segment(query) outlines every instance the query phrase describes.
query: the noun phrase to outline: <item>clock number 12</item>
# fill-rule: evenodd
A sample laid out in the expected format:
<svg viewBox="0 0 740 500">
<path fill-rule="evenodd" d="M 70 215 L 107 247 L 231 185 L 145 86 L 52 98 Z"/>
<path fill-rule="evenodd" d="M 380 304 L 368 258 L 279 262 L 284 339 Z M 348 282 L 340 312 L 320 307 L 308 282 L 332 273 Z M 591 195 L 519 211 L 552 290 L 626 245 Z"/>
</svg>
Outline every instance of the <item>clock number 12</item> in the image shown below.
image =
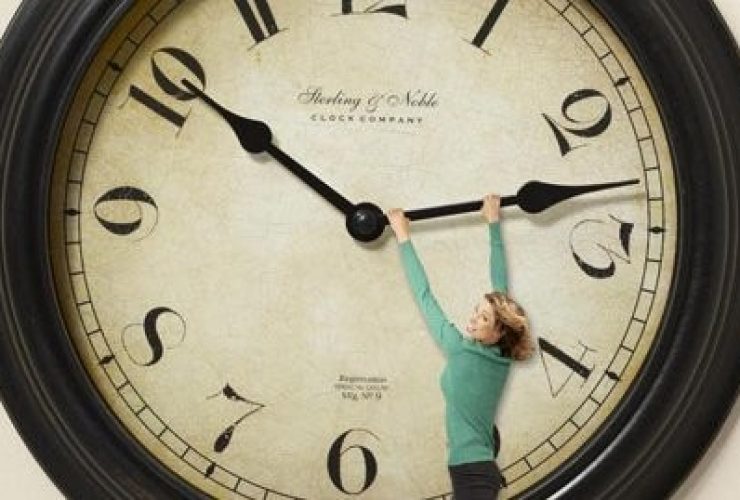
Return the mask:
<svg viewBox="0 0 740 500">
<path fill-rule="evenodd" d="M 384 13 L 397 15 L 408 19 L 407 9 L 405 2 L 401 3 L 397 2 L 389 5 L 380 5 L 388 2 L 377 1 L 373 2 L 372 5 L 363 10 L 356 10 L 355 0 L 342 0 L 342 14 L 346 15 L 362 13 L 363 14 Z"/>
</svg>

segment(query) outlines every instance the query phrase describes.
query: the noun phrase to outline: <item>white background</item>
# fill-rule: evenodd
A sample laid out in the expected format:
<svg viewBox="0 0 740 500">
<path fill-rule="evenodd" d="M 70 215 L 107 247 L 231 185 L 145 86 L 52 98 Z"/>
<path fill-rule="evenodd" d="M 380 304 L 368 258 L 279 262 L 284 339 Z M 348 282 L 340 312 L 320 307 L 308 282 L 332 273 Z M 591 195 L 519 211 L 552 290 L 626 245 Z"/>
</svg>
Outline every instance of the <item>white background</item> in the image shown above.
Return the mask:
<svg viewBox="0 0 740 500">
<path fill-rule="evenodd" d="M 671 500 L 707 499 L 718 500 L 735 500 L 740 498 L 740 469 L 737 465 L 740 461 L 740 400 L 708 452 Z M 0 408 L 0 485 L 2 485 L 3 497 L 18 500 L 60 500 L 64 498 L 47 478 L 25 447 L 13 428 L 5 412 Z M 715 0 L 737 38 L 740 39 L 740 0 Z M 20 3 L 20 0 L 0 0 L 0 32 L 2 32 Z M 737 93 L 740 99 L 740 88 Z"/>
</svg>

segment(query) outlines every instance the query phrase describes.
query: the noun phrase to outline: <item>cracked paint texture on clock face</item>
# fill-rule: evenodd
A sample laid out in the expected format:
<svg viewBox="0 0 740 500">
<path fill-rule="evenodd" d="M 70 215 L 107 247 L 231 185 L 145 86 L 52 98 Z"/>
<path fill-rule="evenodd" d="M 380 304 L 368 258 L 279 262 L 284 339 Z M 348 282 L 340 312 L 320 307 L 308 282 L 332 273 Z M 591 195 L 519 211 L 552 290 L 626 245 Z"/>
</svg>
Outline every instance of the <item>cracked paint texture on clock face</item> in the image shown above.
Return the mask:
<svg viewBox="0 0 740 500">
<path fill-rule="evenodd" d="M 220 498 L 443 498 L 449 494 L 440 375 L 445 360 L 430 337 L 408 287 L 390 228 L 380 240 L 364 245 L 348 236 L 343 216 L 273 159 L 245 153 L 228 124 L 180 83 L 185 78 L 233 112 L 269 123 L 277 145 L 354 203 L 411 209 L 481 199 L 490 191 L 509 196 L 530 180 L 577 185 L 639 179 L 638 185 L 576 198 L 534 216 L 508 207 L 501 214 L 511 293 L 528 312 L 539 349 L 533 360 L 515 364 L 496 419 L 502 442 L 497 462 L 510 483 L 502 497 L 510 497 L 545 479 L 591 439 L 628 392 L 659 330 L 671 284 L 678 226 L 673 169 L 660 115 L 635 62 L 606 22 L 586 1 L 511 0 L 499 14 L 496 1 L 316 1 L 166 0 L 138 2 L 100 49 L 76 95 L 58 151 L 50 209 L 51 250 L 60 304 L 71 338 L 94 385 L 117 419 L 154 457 L 196 488 Z M 471 214 L 412 223 L 411 236 L 428 273 L 432 290 L 450 320 L 462 329 L 472 307 L 489 288 L 488 233 L 482 216 Z"/>
</svg>

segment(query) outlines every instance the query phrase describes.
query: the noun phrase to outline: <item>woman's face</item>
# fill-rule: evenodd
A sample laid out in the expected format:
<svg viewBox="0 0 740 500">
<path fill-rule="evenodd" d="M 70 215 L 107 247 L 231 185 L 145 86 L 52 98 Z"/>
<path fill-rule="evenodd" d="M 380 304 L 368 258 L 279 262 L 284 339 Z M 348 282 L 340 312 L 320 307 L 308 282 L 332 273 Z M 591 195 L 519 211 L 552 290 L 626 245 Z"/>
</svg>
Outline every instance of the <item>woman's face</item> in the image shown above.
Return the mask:
<svg viewBox="0 0 740 500">
<path fill-rule="evenodd" d="M 496 318 L 494 308 L 485 297 L 475 306 L 474 312 L 466 327 L 466 331 L 471 338 L 475 339 L 487 344 L 493 344 L 499 341 L 500 336 L 500 332 L 494 328 Z"/>
</svg>

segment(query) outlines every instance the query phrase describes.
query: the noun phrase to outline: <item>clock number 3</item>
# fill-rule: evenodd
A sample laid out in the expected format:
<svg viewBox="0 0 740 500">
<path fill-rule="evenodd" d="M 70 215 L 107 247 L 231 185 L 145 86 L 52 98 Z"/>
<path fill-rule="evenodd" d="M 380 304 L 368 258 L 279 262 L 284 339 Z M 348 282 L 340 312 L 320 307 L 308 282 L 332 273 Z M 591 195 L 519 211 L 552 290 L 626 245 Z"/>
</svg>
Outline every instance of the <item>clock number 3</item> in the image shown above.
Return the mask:
<svg viewBox="0 0 740 500">
<path fill-rule="evenodd" d="M 190 101 L 197 97 L 165 74 L 161 66 L 164 61 L 158 60 L 164 57 L 170 58 L 184 67 L 190 75 L 200 82 L 201 88 L 205 91 L 206 81 L 205 71 L 202 66 L 194 56 L 179 48 L 168 47 L 157 50 L 152 54 L 151 61 L 152 73 L 155 81 L 159 87 L 166 95 L 174 98 L 178 101 Z M 151 95 L 136 85 L 130 85 L 129 97 L 142 104 L 155 113 L 172 124 L 180 130 L 185 125 L 187 117 Z M 173 78 L 179 82 L 182 78 Z"/>
<path fill-rule="evenodd" d="M 603 279 L 612 277 L 616 272 L 616 264 L 614 258 L 630 263 L 630 254 L 631 240 L 634 224 L 622 221 L 613 216 L 609 216 L 618 224 L 618 237 L 620 246 L 624 256 L 617 251 L 601 243 L 595 244 L 608 259 L 609 263 L 605 266 L 601 266 L 587 262 L 585 257 L 579 254 L 575 247 L 578 234 L 587 232 L 596 225 L 602 225 L 607 223 L 601 220 L 593 220 L 589 219 L 582 221 L 575 226 L 571 232 L 570 244 L 573 257 L 580 269 L 590 277 L 596 279 Z"/>
<path fill-rule="evenodd" d="M 608 100 L 601 92 L 591 89 L 583 89 L 572 93 L 566 97 L 562 105 L 561 110 L 563 120 L 559 122 L 546 114 L 542 114 L 555 135 L 562 156 L 566 156 L 570 152 L 583 146 L 582 144 L 574 145 L 570 142 L 566 134 L 582 138 L 593 138 L 605 132 L 611 124 L 612 118 L 612 109 Z M 596 116 L 585 119 L 581 119 L 573 115 L 577 108 L 588 107 L 599 102 L 603 104 L 602 109 Z"/>
</svg>

